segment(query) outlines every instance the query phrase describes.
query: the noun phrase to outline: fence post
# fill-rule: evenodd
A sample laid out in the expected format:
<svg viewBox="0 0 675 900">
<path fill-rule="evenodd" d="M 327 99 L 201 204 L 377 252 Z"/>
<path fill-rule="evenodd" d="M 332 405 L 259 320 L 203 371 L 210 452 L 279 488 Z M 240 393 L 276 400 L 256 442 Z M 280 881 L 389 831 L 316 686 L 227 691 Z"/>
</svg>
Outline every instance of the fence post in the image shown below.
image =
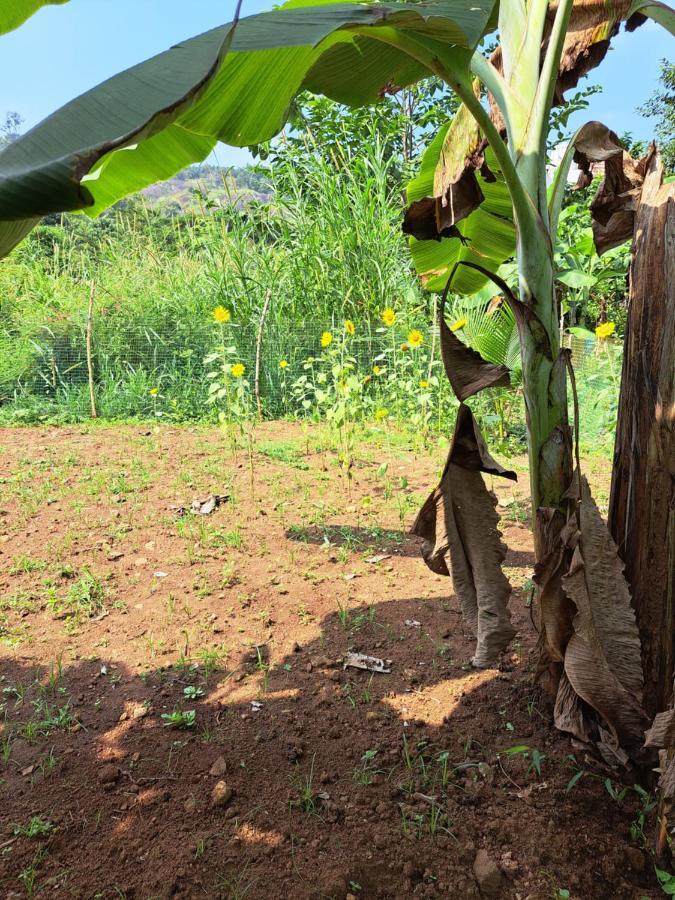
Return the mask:
<svg viewBox="0 0 675 900">
<path fill-rule="evenodd" d="M 97 415 L 94 390 L 94 378 L 92 358 L 92 341 L 93 311 L 95 291 L 95 285 L 93 281 L 90 286 L 87 321 L 86 326 L 86 351 L 91 417 L 95 419 Z"/>
<path fill-rule="evenodd" d="M 260 365 L 261 359 L 262 341 L 264 326 L 271 298 L 272 291 L 269 289 L 266 294 L 260 319 L 256 343 L 255 372 L 255 383 L 254 387 L 258 414 L 259 419 L 262 419 L 262 409 L 260 393 Z"/>
</svg>

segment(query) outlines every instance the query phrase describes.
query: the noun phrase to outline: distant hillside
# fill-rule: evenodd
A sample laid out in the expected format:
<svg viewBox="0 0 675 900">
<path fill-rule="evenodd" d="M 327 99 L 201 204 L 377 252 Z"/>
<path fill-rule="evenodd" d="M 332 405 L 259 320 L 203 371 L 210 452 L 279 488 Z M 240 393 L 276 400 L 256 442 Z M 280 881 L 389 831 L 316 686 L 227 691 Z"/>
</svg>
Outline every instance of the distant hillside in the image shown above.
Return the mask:
<svg viewBox="0 0 675 900">
<path fill-rule="evenodd" d="M 241 208 L 252 201 L 267 201 L 270 195 L 269 186 L 264 176 L 249 168 L 222 168 L 214 165 L 198 164 L 189 167 L 168 180 L 154 184 L 142 191 L 142 195 L 154 206 L 170 215 L 184 213 L 198 213 L 227 206 L 235 205 Z"/>
</svg>

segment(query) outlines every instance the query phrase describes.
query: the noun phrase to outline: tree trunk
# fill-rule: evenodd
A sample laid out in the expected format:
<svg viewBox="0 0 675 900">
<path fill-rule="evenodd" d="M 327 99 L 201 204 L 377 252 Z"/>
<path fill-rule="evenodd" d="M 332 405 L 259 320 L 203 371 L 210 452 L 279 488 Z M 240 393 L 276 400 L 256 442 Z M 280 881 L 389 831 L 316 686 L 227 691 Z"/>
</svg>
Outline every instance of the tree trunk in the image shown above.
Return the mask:
<svg viewBox="0 0 675 900">
<path fill-rule="evenodd" d="M 635 217 L 633 256 L 630 271 L 630 304 L 625 341 L 608 524 L 624 562 L 642 645 L 642 659 L 645 681 L 645 709 L 650 717 L 666 708 L 672 699 L 675 651 L 675 203 L 675 184 L 662 185 L 662 166 L 655 154 L 646 175 Z"/>
</svg>

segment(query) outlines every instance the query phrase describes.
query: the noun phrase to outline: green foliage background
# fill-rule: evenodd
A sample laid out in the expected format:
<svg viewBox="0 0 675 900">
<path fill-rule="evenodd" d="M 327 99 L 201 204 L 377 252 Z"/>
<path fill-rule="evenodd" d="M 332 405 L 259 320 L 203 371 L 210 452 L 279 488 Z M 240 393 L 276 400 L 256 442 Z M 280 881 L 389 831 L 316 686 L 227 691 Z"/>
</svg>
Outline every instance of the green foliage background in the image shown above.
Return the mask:
<svg viewBox="0 0 675 900">
<path fill-rule="evenodd" d="M 96 292 L 93 340 L 98 415 L 109 418 L 159 418 L 172 421 L 216 421 L 217 410 L 209 403 L 206 357 L 225 342 L 229 356 L 245 364 L 247 380 L 253 377 L 256 340 L 266 299 L 270 300 L 262 338 L 261 399 L 265 416 L 315 416 L 327 413 L 296 384 L 321 357 L 320 336 L 326 329 L 342 340 L 345 320 L 353 320 L 356 330 L 347 350 L 362 388 L 350 394 L 353 415 L 367 420 L 379 408 L 418 432 L 449 431 L 456 408 L 441 368 L 435 324 L 436 300 L 419 287 L 400 226 L 403 206 L 402 185 L 416 165 L 418 153 L 453 104 L 433 81 L 424 87 L 385 99 L 375 115 L 349 110 L 325 99 L 305 98 L 295 111 L 294 124 L 272 147 L 258 147 L 259 168 L 227 175 L 211 167 L 187 170 L 171 184 L 174 194 L 130 198 L 96 221 L 78 215 L 50 216 L 0 266 L 0 422 L 73 421 L 89 416 L 85 348 L 86 309 L 92 282 Z M 569 194 L 569 214 L 563 217 L 559 265 L 570 283 L 559 286 L 567 323 L 592 329 L 598 321 L 612 320 L 622 330 L 627 253 L 623 250 L 609 266 L 592 255 L 586 197 Z M 514 369 L 515 391 L 490 392 L 476 402 L 476 410 L 495 441 L 508 449 L 523 450 L 525 433 L 511 323 L 489 313 L 489 292 L 473 301 L 454 300 L 449 316 L 468 319 L 463 338 Z M 589 373 L 582 383 L 586 435 L 610 440 L 619 363 L 614 348 L 594 346 L 575 343 L 576 362 Z M 420 329 L 425 343 L 405 366 L 391 355 L 413 329 Z M 215 306 L 225 306 L 233 314 L 224 335 L 212 320 Z M 396 311 L 396 326 L 387 330 L 380 317 L 386 307 Z M 386 366 L 386 378 L 373 378 L 373 366 Z M 592 91 L 585 90 L 576 101 L 581 106 Z M 604 267 L 611 276 L 593 281 Z"/>
</svg>

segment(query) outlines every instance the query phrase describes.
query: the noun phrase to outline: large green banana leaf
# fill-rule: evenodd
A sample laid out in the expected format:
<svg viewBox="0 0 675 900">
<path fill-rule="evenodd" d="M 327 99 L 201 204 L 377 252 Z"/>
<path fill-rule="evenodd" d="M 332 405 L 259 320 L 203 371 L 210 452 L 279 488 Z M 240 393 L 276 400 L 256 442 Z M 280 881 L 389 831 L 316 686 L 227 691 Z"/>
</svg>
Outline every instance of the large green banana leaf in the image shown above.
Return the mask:
<svg viewBox="0 0 675 900">
<path fill-rule="evenodd" d="M 493 0 L 432 0 L 428 3 L 357 4 L 293 0 L 286 7 L 224 25 L 185 42 L 110 79 L 62 108 L 0 153 L 0 256 L 7 252 L 18 221 L 25 221 L 56 211 L 84 209 L 94 216 L 122 197 L 205 158 L 219 140 L 240 147 L 272 138 L 284 126 L 294 96 L 306 87 L 352 105 L 376 102 L 386 90 L 413 82 L 429 74 L 423 65 L 401 50 L 377 38 L 422 37 L 463 48 L 462 58 L 468 61 L 469 53 L 492 26 Z M 1 224 L 13 220 L 12 229 Z"/>
<path fill-rule="evenodd" d="M 69 0 L 4 0 L 0 6 L 0 34 L 4 34 L 17 28 L 41 8 L 47 5 L 63 4 Z"/>
<path fill-rule="evenodd" d="M 414 264 L 425 288 L 430 291 L 443 291 L 457 262 L 466 261 L 476 263 L 494 273 L 515 252 L 516 238 L 511 199 L 494 154 L 486 147 L 485 162 L 493 180 L 487 180 L 479 170 L 475 172 L 476 182 L 485 199 L 469 215 L 452 225 L 453 236 L 422 240 L 412 237 L 410 243 Z M 443 165 L 443 149 L 446 145 L 446 137 L 452 122 L 442 128 L 424 153 L 419 173 L 407 186 L 407 199 L 410 204 L 436 195 L 437 170 Z M 450 292 L 458 294 L 474 294 L 486 284 L 488 279 L 477 270 L 459 265 L 452 277 Z M 456 116 L 463 114 L 461 106 Z"/>
</svg>

